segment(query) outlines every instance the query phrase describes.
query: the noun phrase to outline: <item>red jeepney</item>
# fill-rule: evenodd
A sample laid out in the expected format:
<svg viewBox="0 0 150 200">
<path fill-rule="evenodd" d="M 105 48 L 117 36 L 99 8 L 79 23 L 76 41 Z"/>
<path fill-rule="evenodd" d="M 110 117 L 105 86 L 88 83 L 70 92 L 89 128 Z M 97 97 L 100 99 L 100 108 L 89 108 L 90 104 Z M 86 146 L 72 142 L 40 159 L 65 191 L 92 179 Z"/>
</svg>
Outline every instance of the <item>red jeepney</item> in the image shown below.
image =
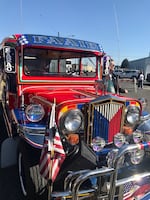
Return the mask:
<svg viewBox="0 0 150 200">
<path fill-rule="evenodd" d="M 112 187 L 108 184 L 108 190 L 104 185 L 109 182 L 117 180 L 116 174 L 121 162 L 115 161 L 120 155 L 121 148 L 128 148 L 123 152 L 132 157 L 132 163 L 139 164 L 143 157 L 143 149 L 136 144 L 142 142 L 142 133 L 134 131 L 139 123 L 142 111 L 142 107 L 141 102 L 135 99 L 124 97 L 107 91 L 106 84 L 102 79 L 103 71 L 103 58 L 105 54 L 101 46 L 97 43 L 69 38 L 40 35 L 26 34 L 17 34 L 3 40 L 0 47 L 0 52 L 1 60 L 0 64 L 1 72 L 1 109 L 3 112 L 4 124 L 4 128 L 7 135 L 3 140 L 1 153 L 2 157 L 1 167 L 6 167 L 16 161 L 18 164 L 18 172 L 23 196 L 33 200 L 34 196 L 39 196 L 44 194 L 47 189 L 46 185 L 50 183 L 51 188 L 50 193 L 51 199 L 75 199 L 79 198 L 92 199 L 96 199 L 100 197 L 103 199 L 124 199 L 127 192 L 123 192 L 126 185 L 135 182 L 134 175 L 129 181 L 126 177 Z M 45 146 L 45 139 L 52 144 L 56 135 L 56 129 L 59 134 L 65 157 L 54 180 L 50 176 L 48 181 L 39 174 L 39 164 L 41 155 L 41 151 Z M 17 142 L 16 149 L 12 147 L 16 152 L 16 160 L 14 153 L 10 152 L 9 148 L 15 138 Z M 101 180 L 103 184 L 103 189 L 99 191 L 99 180 L 97 177 L 105 175 L 105 179 Z M 149 180 L 149 173 L 139 175 L 145 177 Z M 82 174 L 82 180 L 89 179 L 83 184 L 79 179 Z M 82 193 L 78 191 L 80 185 L 83 185 Z M 9 162 L 5 162 L 6 155 L 10 157 Z M 93 176 L 96 180 L 96 186 L 93 185 Z M 50 126 L 52 116 L 54 121 L 52 126 Z M 123 154 L 121 161 L 122 165 L 125 157 Z M 111 180 L 106 179 L 112 174 Z M 71 177 L 69 171 L 73 172 Z M 55 129 L 52 132 L 53 125 Z M 125 147 L 128 144 L 130 148 Z M 137 155 L 134 150 L 138 151 Z M 59 193 L 60 189 L 63 193 Z"/>
</svg>

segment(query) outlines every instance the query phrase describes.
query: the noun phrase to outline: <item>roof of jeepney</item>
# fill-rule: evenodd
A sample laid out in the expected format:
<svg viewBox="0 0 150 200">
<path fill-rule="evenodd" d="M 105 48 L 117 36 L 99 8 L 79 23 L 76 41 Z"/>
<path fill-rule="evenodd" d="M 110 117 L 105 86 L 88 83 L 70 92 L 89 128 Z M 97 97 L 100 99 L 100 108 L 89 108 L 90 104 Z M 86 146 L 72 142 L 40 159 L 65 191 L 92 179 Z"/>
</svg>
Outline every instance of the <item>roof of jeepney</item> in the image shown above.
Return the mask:
<svg viewBox="0 0 150 200">
<path fill-rule="evenodd" d="M 95 51 L 99 52 L 104 53 L 102 46 L 97 43 L 88 41 L 71 38 L 60 37 L 56 36 L 51 36 L 32 34 L 17 34 L 13 36 L 17 39 L 18 43 L 18 45 L 35 46 L 43 46 L 59 48 L 63 48 L 74 49 L 90 51 Z"/>
</svg>

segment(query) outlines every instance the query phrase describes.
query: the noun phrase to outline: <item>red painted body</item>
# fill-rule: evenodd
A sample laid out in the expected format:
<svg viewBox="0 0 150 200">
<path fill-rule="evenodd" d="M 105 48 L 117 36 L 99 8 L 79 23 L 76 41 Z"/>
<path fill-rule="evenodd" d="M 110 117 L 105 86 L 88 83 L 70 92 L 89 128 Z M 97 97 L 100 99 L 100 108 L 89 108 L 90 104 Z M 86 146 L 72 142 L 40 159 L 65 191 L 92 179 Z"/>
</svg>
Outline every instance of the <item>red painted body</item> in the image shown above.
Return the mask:
<svg viewBox="0 0 150 200">
<path fill-rule="evenodd" d="M 53 103 L 56 102 L 56 122 L 60 125 L 60 120 L 71 110 L 82 110 L 82 115 L 85 111 L 85 105 L 88 104 L 101 96 L 100 102 L 105 102 L 106 95 L 112 95 L 108 98 L 111 104 L 111 98 L 113 99 L 117 98 L 117 100 L 126 106 L 133 104 L 137 106 L 141 109 L 140 104 L 137 100 L 134 100 L 120 96 L 120 95 L 108 93 L 104 87 L 104 84 L 102 80 L 103 70 L 103 58 L 105 54 L 103 50 L 98 44 L 82 40 L 78 40 L 69 38 L 63 38 L 50 36 L 34 35 L 22 35 L 16 34 L 11 38 L 7 38 L 3 40 L 2 44 L 4 56 L 4 73 L 7 78 L 5 79 L 7 87 L 6 99 L 8 97 L 8 105 L 10 109 L 17 113 L 16 118 L 21 115 L 22 115 L 20 110 L 26 110 L 26 107 L 31 104 L 41 104 L 45 111 L 44 121 L 39 121 L 41 124 L 46 123 L 46 118 L 51 109 Z M 119 110 L 117 107 L 117 103 L 114 111 L 106 107 L 106 112 L 103 113 L 104 117 L 108 123 L 106 126 L 105 131 L 102 131 L 103 137 L 106 137 L 107 142 L 111 143 L 115 134 L 123 129 L 123 118 L 124 113 L 122 105 Z M 105 116 L 107 112 L 115 112 L 111 114 L 114 117 Z M 83 133 L 86 135 L 90 128 Z M 100 130 L 96 128 L 93 129 L 97 132 Z M 114 125 L 118 120 L 118 124 L 114 126 Z M 19 119 L 19 123 L 23 123 Z M 31 123 L 26 120 L 26 123 Z M 96 133 L 95 137 L 98 133 Z"/>
</svg>

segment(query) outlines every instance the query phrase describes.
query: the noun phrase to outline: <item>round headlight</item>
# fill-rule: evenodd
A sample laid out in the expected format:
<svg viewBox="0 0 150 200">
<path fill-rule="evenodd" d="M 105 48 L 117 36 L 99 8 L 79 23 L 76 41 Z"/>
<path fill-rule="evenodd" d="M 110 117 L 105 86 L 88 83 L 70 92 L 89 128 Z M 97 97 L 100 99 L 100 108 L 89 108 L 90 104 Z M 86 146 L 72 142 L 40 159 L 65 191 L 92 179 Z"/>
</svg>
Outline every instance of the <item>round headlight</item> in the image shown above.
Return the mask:
<svg viewBox="0 0 150 200">
<path fill-rule="evenodd" d="M 65 131 L 69 132 L 74 133 L 81 127 L 82 123 L 82 117 L 83 119 L 82 114 L 80 111 L 81 110 L 71 110 L 64 116 L 63 120 L 61 120 L 65 129 Z"/>
<path fill-rule="evenodd" d="M 132 125 L 133 125 L 139 121 L 140 117 L 140 111 L 138 107 L 136 106 L 129 106 L 127 111 L 126 118 L 127 123 L 131 124 Z"/>
<path fill-rule="evenodd" d="M 30 104 L 32 105 L 28 105 L 25 111 L 26 116 L 29 121 L 33 122 L 37 122 L 41 120 L 44 116 L 45 112 L 43 106 L 39 104 Z"/>
<path fill-rule="evenodd" d="M 95 152 L 99 152 L 104 148 L 105 144 L 105 140 L 103 138 L 99 137 L 94 137 L 96 138 L 93 138 L 91 145 L 93 149 Z"/>
<path fill-rule="evenodd" d="M 130 154 L 130 157 L 131 163 L 136 165 L 137 164 L 138 164 L 143 160 L 144 156 L 144 150 L 134 150 L 136 151 L 132 151 Z"/>
<path fill-rule="evenodd" d="M 124 135 L 125 134 L 119 133 L 117 133 L 114 137 L 114 142 L 115 146 L 119 148 L 125 143 L 126 139 Z"/>
<path fill-rule="evenodd" d="M 143 138 L 143 135 L 141 131 L 137 131 L 133 132 L 133 140 L 135 144 L 136 142 L 136 144 L 141 142 Z"/>
</svg>

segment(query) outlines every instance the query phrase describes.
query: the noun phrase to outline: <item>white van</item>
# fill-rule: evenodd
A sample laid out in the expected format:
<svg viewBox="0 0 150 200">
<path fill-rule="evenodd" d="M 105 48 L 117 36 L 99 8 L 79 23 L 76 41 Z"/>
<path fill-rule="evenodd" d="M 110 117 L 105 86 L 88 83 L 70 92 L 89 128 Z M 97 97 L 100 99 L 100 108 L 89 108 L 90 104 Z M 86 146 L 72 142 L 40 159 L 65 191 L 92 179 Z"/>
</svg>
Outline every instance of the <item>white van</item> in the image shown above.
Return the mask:
<svg viewBox="0 0 150 200">
<path fill-rule="evenodd" d="M 121 74 L 125 71 L 122 69 L 115 69 L 113 73 L 120 78 Z"/>
<path fill-rule="evenodd" d="M 135 69 L 131 70 L 133 69 L 127 69 L 129 70 L 125 69 L 119 76 L 121 78 L 127 78 L 131 79 L 136 78 L 137 79 L 140 72 L 140 70 L 133 70 Z"/>
</svg>

